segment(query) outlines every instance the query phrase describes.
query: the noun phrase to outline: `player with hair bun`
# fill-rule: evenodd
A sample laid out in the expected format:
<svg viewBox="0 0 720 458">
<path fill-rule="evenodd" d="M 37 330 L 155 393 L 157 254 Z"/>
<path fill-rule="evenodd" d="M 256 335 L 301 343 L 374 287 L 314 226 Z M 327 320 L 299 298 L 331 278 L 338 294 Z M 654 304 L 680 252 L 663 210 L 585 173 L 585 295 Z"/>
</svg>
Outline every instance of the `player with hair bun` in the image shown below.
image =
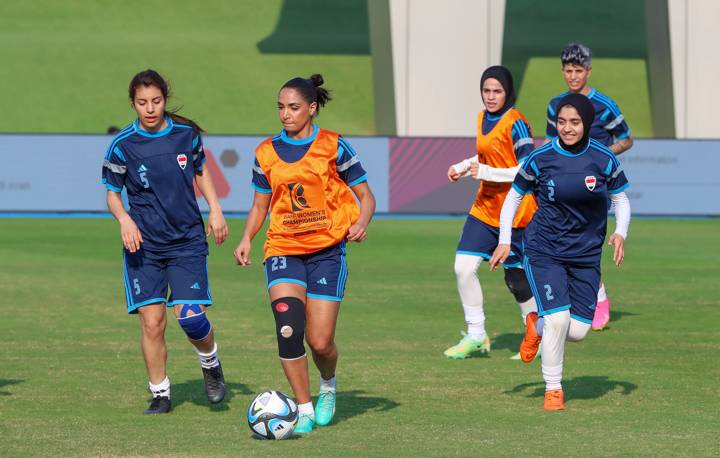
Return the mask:
<svg viewBox="0 0 720 458">
<path fill-rule="evenodd" d="M 542 372 L 546 386 L 544 410 L 564 410 L 564 394 L 561 383 L 562 379 L 565 341 L 581 341 L 590 329 L 600 277 L 600 261 L 607 228 L 607 216 L 610 199 L 616 208 L 616 228 L 607 243 L 614 247 L 613 260 L 619 268 L 624 258 L 624 245 L 630 220 L 630 204 L 624 191 L 628 186 L 627 178 L 615 154 L 601 143 L 589 137 L 591 125 L 595 116 L 593 105 L 583 94 L 568 94 L 558 102 L 557 124 L 559 136 L 531 153 L 521 167 L 504 202 L 500 217 L 500 241 L 490 261 L 491 270 L 508 259 L 511 252 L 511 235 L 513 218 L 524 196 L 532 192 L 539 206 L 524 235 L 524 270 L 535 296 L 539 312 L 528 314 L 525 336 L 521 345 L 521 357 L 525 363 L 532 361 L 542 340 Z"/>
<path fill-rule="evenodd" d="M 341 135 L 318 127 L 313 121 L 321 109 L 331 98 L 320 74 L 314 74 L 309 79 L 297 77 L 286 82 L 279 91 L 277 105 L 279 117 L 283 127 L 279 134 L 262 142 L 256 150 L 252 182 L 255 192 L 242 239 L 234 252 L 238 265 L 250 266 L 251 241 L 261 228 L 270 210 L 270 221 L 264 248 L 264 265 L 272 311 L 275 318 L 279 355 L 283 369 L 297 400 L 299 417 L 295 432 L 301 434 L 310 433 L 316 425 L 323 426 L 330 423 L 335 412 L 338 351 L 335 342 L 336 323 L 348 275 L 346 259 L 346 241 L 363 242 L 367 236 L 367 228 L 375 211 L 375 199 L 367 182 L 367 176 L 354 149 Z M 305 339 L 310 347 L 313 359 L 320 373 L 320 387 L 317 405 L 314 410 L 311 400 Z"/>
<path fill-rule="evenodd" d="M 589 79 L 592 73 L 592 51 L 586 46 L 579 43 L 570 43 L 561 52 L 562 73 L 568 87 L 568 91 L 553 98 L 548 104 L 547 111 L 546 143 L 559 134 L 556 126 L 558 106 L 561 99 L 566 95 L 572 93 L 584 94 L 591 102 L 596 113 L 589 130 L 590 137 L 608 147 L 614 154 L 619 155 L 631 148 L 634 142 L 632 135 L 623 114 L 614 100 L 589 85 Z M 601 281 L 592 326 L 592 330 L 602 330 L 610 320 L 610 304 L 604 285 Z"/>
<path fill-rule="evenodd" d="M 107 206 L 119 223 L 124 249 L 123 257 L 125 289 L 128 313 L 139 314 L 142 334 L 141 344 L 153 399 L 145 414 L 161 414 L 171 411 L 170 382 L 166 372 L 167 349 L 164 337 L 166 325 L 166 307 L 173 307 L 178 322 L 196 351 L 202 368 L 206 392 L 210 402 L 218 403 L 224 398 L 225 388 L 223 372 L 218 356 L 213 329 L 204 310 L 212 304 L 207 269 L 208 244 L 205 238 L 211 233 L 219 246 L 227 236 L 228 230 L 205 160 L 200 127 L 193 121 L 166 109 L 170 92 L 168 82 L 154 70 L 146 70 L 134 75 L 129 87 L 129 99 L 138 119 L 117 134 L 107 151 L 102 170 L 102 180 L 107 189 Z M 196 183 L 210 208 L 206 233 L 192 183 Z M 123 187 L 127 190 L 130 209 L 126 211 L 120 198 Z"/>
<path fill-rule="evenodd" d="M 446 357 L 453 359 L 467 358 L 473 352 L 487 353 L 492 345 L 485 329 L 484 299 L 477 272 L 482 260 L 489 260 L 492 252 L 497 245 L 500 209 L 520 164 L 533 148 L 533 141 L 529 124 L 525 118 L 515 107 L 515 93 L 512 75 L 508 69 L 502 66 L 492 66 L 485 70 L 481 78 L 481 92 L 485 110 L 478 114 L 477 154 L 449 168 L 447 176 L 452 183 L 465 176 L 471 176 L 481 181 L 472 207 L 465 223 L 455 256 L 455 271 L 458 289 L 467 325 L 467 332 L 459 343 L 447 349 L 444 353 Z M 524 228 L 531 220 L 536 207 L 532 197 L 528 196 L 523 202 L 513 225 L 513 252 L 511 260 L 505 265 L 505 283 L 519 305 L 523 322 L 528 314 L 536 310 L 535 301 L 521 266 L 522 252 L 521 240 Z"/>
</svg>

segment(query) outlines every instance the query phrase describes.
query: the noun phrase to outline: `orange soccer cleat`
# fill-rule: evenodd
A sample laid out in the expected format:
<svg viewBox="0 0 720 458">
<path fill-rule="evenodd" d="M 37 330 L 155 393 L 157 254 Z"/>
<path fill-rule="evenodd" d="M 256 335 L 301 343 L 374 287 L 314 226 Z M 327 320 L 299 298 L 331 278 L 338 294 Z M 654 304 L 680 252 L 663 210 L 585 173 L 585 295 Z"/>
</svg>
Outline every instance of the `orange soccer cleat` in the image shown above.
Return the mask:
<svg viewBox="0 0 720 458">
<path fill-rule="evenodd" d="M 538 320 L 538 315 L 536 312 L 532 312 L 526 316 L 526 332 L 520 346 L 520 355 L 523 362 L 528 363 L 532 362 L 538 352 L 539 347 L 542 337 L 536 333 L 536 324 Z"/>
<path fill-rule="evenodd" d="M 544 410 L 552 411 L 557 410 L 564 410 L 564 394 L 562 389 L 555 390 L 545 391 L 544 406 Z"/>
</svg>

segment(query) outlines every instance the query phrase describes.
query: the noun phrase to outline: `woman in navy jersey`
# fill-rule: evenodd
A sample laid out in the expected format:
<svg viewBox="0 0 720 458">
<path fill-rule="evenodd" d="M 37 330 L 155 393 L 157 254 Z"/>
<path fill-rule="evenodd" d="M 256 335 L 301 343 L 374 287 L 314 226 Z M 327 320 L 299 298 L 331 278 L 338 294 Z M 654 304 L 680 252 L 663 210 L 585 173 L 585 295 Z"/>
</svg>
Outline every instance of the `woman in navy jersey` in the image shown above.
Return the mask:
<svg viewBox="0 0 720 458">
<path fill-rule="evenodd" d="M 608 205 L 611 199 L 616 209 L 616 229 L 607 242 L 614 247 L 613 260 L 619 268 L 624 258 L 624 244 L 630 220 L 630 205 L 624 191 L 629 184 L 615 154 L 601 143 L 588 137 L 595 113 L 592 103 L 583 94 L 568 94 L 558 104 L 558 137 L 532 152 L 520 168 L 501 210 L 499 244 L 490 261 L 491 269 L 507 259 L 510 252 L 512 219 L 524 194 L 533 193 L 539 206 L 524 235 L 524 269 L 537 303 L 538 313 L 528 315 L 525 336 L 521 345 L 521 356 L 524 362 L 532 361 L 542 340 L 542 372 L 546 385 L 544 408 L 548 410 L 564 409 L 564 395 L 561 384 L 565 341 L 579 341 L 585 337 L 593 320 L 595 301 L 600 282 L 600 264 L 603 242 L 606 235 Z"/>
<path fill-rule="evenodd" d="M 223 244 L 228 232 L 217 196 L 206 166 L 201 135 L 202 129 L 194 122 L 166 109 L 170 89 L 163 77 L 151 69 L 134 75 L 129 87 L 129 99 L 138 119 L 117 134 L 106 153 L 102 171 L 102 180 L 106 187 L 108 208 L 120 225 L 120 233 L 123 244 L 123 272 L 128 313 L 139 314 L 142 335 L 141 346 L 148 375 L 152 401 L 145 414 L 161 414 L 171 411 L 170 384 L 166 371 L 167 351 L 164 336 L 166 325 L 166 307 L 173 307 L 178 322 L 196 351 L 202 368 L 207 396 L 211 403 L 221 402 L 225 393 L 224 379 L 213 331 L 204 309 L 211 305 L 207 266 L 208 247 L 206 237 L 212 233 L 217 245 Z M 193 188 L 195 183 L 210 207 L 206 233 Z M 124 208 L 121 197 L 123 187 L 127 190 L 129 212 Z"/>
</svg>

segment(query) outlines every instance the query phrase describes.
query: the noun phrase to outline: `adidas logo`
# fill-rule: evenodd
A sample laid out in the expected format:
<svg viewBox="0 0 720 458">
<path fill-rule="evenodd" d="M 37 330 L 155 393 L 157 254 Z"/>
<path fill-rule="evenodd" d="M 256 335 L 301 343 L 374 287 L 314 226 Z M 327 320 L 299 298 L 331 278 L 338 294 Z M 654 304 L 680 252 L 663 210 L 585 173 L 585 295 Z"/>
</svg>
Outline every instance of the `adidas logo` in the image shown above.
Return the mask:
<svg viewBox="0 0 720 458">
<path fill-rule="evenodd" d="M 138 172 L 146 172 L 147 170 L 147 168 L 143 165 L 145 164 L 141 164 L 141 165 L 138 170 Z"/>
<path fill-rule="evenodd" d="M 547 186 L 555 186 L 554 180 L 551 179 L 548 183 Z"/>
<path fill-rule="evenodd" d="M 324 277 L 322 278 L 316 282 L 316 283 L 324 285 L 326 285 L 328 284 L 326 278 Z"/>
<path fill-rule="evenodd" d="M 197 289 L 199 290 L 200 288 L 200 284 L 199 286 L 198 282 L 196 282 L 189 288 L 193 289 Z"/>
</svg>

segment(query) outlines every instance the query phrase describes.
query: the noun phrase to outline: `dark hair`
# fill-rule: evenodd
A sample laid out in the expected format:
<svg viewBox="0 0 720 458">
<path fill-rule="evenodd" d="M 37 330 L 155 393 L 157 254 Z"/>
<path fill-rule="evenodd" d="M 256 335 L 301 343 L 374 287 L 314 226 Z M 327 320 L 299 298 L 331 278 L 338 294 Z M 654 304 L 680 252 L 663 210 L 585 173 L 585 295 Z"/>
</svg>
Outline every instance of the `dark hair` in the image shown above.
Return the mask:
<svg viewBox="0 0 720 458">
<path fill-rule="evenodd" d="M 330 95 L 330 90 L 320 87 L 324 84 L 324 80 L 321 74 L 314 74 L 308 79 L 300 77 L 296 77 L 286 82 L 281 88 L 281 90 L 285 88 L 292 88 L 297 90 L 308 103 L 317 102 L 316 116 L 319 112 L 321 107 L 323 107 L 332 99 Z"/>
<path fill-rule="evenodd" d="M 129 85 L 129 99 L 133 103 L 137 88 L 142 85 L 146 87 L 153 86 L 157 87 L 161 92 L 167 103 L 170 96 L 170 87 L 168 82 L 157 72 L 151 69 L 147 69 L 136 74 L 132 79 Z M 165 115 L 171 118 L 174 122 L 191 126 L 197 132 L 204 132 L 204 130 L 193 120 L 177 114 L 180 108 L 168 111 L 166 106 Z"/>
<path fill-rule="evenodd" d="M 561 59 L 562 65 L 571 64 L 579 65 L 587 69 L 591 67 L 592 61 L 592 51 L 586 46 L 579 43 L 570 43 L 561 51 Z"/>
</svg>

